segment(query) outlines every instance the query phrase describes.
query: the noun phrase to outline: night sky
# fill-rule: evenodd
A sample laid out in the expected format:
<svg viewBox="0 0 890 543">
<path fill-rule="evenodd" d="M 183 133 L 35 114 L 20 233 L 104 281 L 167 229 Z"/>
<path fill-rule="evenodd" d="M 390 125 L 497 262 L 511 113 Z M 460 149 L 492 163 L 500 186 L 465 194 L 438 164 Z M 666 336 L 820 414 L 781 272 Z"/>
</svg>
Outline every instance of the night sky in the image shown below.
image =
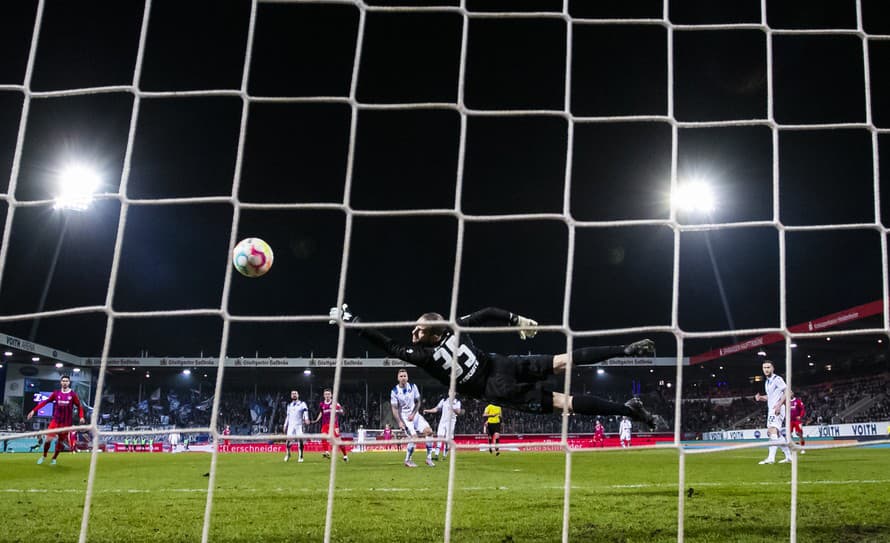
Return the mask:
<svg viewBox="0 0 890 543">
<path fill-rule="evenodd" d="M 225 201 L 151 205 L 158 199 L 236 196 L 240 204 L 270 204 L 240 210 L 236 237 L 261 236 L 276 251 L 274 268 L 260 280 L 233 275 L 227 309 L 233 316 L 325 315 L 337 299 L 342 261 L 348 256 L 345 299 L 365 321 L 408 321 L 429 310 L 450 314 L 460 211 L 465 215 L 456 315 L 496 305 L 552 325 L 562 323 L 569 253 L 573 253 L 568 323 L 577 332 L 671 324 L 674 232 L 670 225 L 640 222 L 669 220 L 673 118 L 680 124 L 676 134 L 678 179 L 706 178 L 713 184 L 719 204 L 711 217 L 679 216 L 680 223 L 760 223 L 737 227 L 680 233 L 678 325 L 685 331 L 720 331 L 780 325 L 780 229 L 767 223 L 775 218 L 787 227 L 859 223 L 858 229 L 786 232 L 787 323 L 793 324 L 882 298 L 881 237 L 890 220 L 890 20 L 884 0 L 862 0 L 862 29 L 869 34 L 867 73 L 854 1 L 770 1 L 765 18 L 771 29 L 844 29 L 835 35 L 776 33 L 772 35 L 773 120 L 780 125 L 775 149 L 768 117 L 767 34 L 760 24 L 760 0 L 726 2 L 672 0 L 668 19 L 673 25 L 745 24 L 730 30 L 661 24 L 663 1 L 569 2 L 569 15 L 601 22 L 571 24 L 570 88 L 566 88 L 568 20 L 556 16 L 562 1 L 517 2 L 519 9 L 544 13 L 527 19 L 483 17 L 501 2 L 468 0 L 469 19 L 454 9 L 407 12 L 373 10 L 382 5 L 456 6 L 459 2 L 367 2 L 354 108 L 349 104 L 361 10 L 345 4 L 259 4 L 246 90 L 249 97 L 240 178 L 235 179 L 251 2 L 154 0 L 137 88 L 141 96 L 126 190 L 129 206 L 112 309 L 122 312 L 221 308 L 235 206 Z M 132 86 L 144 6 L 139 2 L 46 0 L 30 86 L 24 87 L 37 1 L 0 3 L 0 225 L 6 225 L 12 196 L 17 201 L 0 282 L 0 316 L 38 312 L 57 242 L 62 244 L 43 310 L 105 305 L 121 206 L 120 190 L 136 93 L 131 87 L 58 97 L 39 93 L 79 88 Z M 189 356 L 220 353 L 221 317 L 122 318 L 116 322 L 111 355 Z M 319 323 L 233 323 L 227 354 L 280 356 L 333 355 L 338 329 Z M 0 331 L 87 357 L 101 354 L 107 316 L 98 312 L 42 319 L 33 338 L 31 320 L 3 320 Z M 58 168 L 75 157 L 99 168 L 105 194 L 87 213 L 60 212 L 28 201 L 53 199 Z M 521 343 L 513 334 L 484 338 L 486 348 L 557 352 L 567 345 L 562 333 L 543 333 L 532 343 Z M 26 90 L 32 93 L 17 179 L 10 179 Z M 686 355 L 733 342 L 730 337 L 691 341 Z M 465 83 L 460 97 L 461 33 L 468 23 Z M 673 335 L 656 334 L 660 356 L 676 353 Z M 673 94 L 669 93 L 668 38 L 673 35 Z M 628 336 L 576 340 L 577 344 L 627 341 Z M 363 354 L 367 346 L 351 337 L 346 354 Z M 347 204 L 355 212 L 346 256 Z M 354 164 L 348 162 L 351 125 L 355 125 Z M 217 95 L 171 95 L 166 92 L 211 90 Z M 778 190 L 773 183 L 773 153 L 778 153 Z M 874 204 L 876 173 L 880 173 L 881 202 Z M 469 112 L 463 117 L 455 105 L 461 97 Z M 603 19 L 633 19 L 633 24 L 610 24 Z M 705 123 L 752 120 L 732 126 Z"/>
</svg>

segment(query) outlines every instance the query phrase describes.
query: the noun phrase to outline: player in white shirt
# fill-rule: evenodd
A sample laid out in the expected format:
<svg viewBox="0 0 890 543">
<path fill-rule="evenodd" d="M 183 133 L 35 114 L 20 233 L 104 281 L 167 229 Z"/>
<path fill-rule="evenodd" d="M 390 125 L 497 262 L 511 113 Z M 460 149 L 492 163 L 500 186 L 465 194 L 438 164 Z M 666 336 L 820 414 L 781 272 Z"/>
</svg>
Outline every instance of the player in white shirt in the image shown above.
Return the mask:
<svg viewBox="0 0 890 543">
<path fill-rule="evenodd" d="M 623 416 L 620 423 L 619 430 L 619 438 L 622 448 L 630 447 L 632 425 L 630 420 L 627 416 Z"/>
<path fill-rule="evenodd" d="M 759 462 L 759 464 L 775 464 L 776 450 L 780 445 L 785 457 L 780 463 L 790 462 L 790 452 L 785 440 L 781 436 L 781 431 L 785 427 L 786 405 L 785 406 L 787 390 L 786 384 L 782 377 L 774 373 L 774 366 L 771 361 L 765 360 L 762 365 L 762 370 L 765 377 L 765 395 L 755 394 L 755 400 L 767 402 L 767 429 L 769 440 L 771 444 L 767 458 Z"/>
<path fill-rule="evenodd" d="M 431 467 L 435 466 L 432 460 L 432 443 L 429 439 L 432 433 L 431 427 L 420 412 L 421 400 L 419 389 L 414 385 L 408 382 L 408 374 L 406 369 L 400 369 L 397 374 L 398 384 L 391 390 L 391 408 L 394 417 L 397 421 L 400 429 L 410 437 L 414 438 L 420 433 L 427 439 L 426 446 L 427 455 L 426 464 Z M 408 443 L 405 460 L 405 467 L 416 467 L 411 458 L 415 448 L 415 443 Z"/>
<path fill-rule="evenodd" d="M 441 450 L 443 459 L 447 457 L 449 446 L 448 440 L 453 439 L 457 416 L 463 413 L 460 400 L 456 397 L 452 400 L 447 396 L 441 399 L 435 408 L 422 410 L 424 414 L 436 413 L 441 412 L 440 420 L 437 429 L 437 440 L 433 453 L 437 460 Z"/>
<path fill-rule="evenodd" d="M 303 426 L 309 424 L 308 409 L 307 404 L 299 399 L 299 392 L 296 390 L 291 390 L 291 402 L 287 405 L 286 414 L 283 430 L 288 438 L 295 437 L 298 444 L 299 454 L 298 462 L 302 463 L 304 460 L 304 445 L 303 440 L 297 437 L 303 435 Z M 287 438 L 286 443 L 286 453 L 284 459 L 285 463 L 290 459 L 290 447 L 293 440 Z"/>
</svg>

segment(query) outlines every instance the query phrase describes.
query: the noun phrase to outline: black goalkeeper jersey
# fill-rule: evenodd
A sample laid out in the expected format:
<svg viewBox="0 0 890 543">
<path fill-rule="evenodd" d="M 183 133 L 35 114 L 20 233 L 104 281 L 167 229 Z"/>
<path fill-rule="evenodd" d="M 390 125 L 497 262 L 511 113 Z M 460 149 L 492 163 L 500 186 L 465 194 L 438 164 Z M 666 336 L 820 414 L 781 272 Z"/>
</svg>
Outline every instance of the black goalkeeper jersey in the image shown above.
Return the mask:
<svg viewBox="0 0 890 543">
<path fill-rule="evenodd" d="M 435 346 L 409 345 L 401 344 L 375 329 L 362 329 L 359 334 L 392 356 L 424 370 L 447 387 L 450 383 L 452 366 L 456 364 L 456 392 L 478 397 L 484 394 L 486 381 L 492 364 L 492 355 L 477 348 L 467 333 L 461 333 L 459 339 L 451 330 L 446 330 L 441 340 Z M 499 326 L 513 324 L 514 315 L 508 311 L 490 307 L 462 317 L 457 321 L 460 326 Z"/>
</svg>

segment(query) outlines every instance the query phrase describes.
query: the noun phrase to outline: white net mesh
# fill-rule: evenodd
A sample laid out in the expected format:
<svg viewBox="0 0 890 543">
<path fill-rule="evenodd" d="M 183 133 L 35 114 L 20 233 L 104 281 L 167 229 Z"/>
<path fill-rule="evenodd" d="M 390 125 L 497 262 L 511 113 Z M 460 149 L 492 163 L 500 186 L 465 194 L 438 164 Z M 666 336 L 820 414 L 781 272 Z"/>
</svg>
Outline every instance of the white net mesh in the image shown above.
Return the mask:
<svg viewBox="0 0 890 543">
<path fill-rule="evenodd" d="M 670 2 L 665 1 L 660 18 L 590 19 L 571 16 L 568 0 L 560 12 L 488 12 L 467 10 L 466 0 L 458 7 L 386 7 L 345 0 L 293 3 L 352 6 L 359 15 L 348 96 L 298 97 L 255 96 L 248 93 L 258 10 L 265 4 L 288 3 L 252 1 L 239 89 L 164 92 L 142 90 L 142 71 L 153 6 L 151 0 L 146 0 L 132 82 L 128 85 L 34 92 L 31 85 L 46 1 L 39 0 L 23 85 L 0 85 L 0 91 L 21 92 L 24 97 L 8 191 L 0 196 L 8 205 L 0 252 L 0 280 L 9 260 L 10 237 L 16 213 L 27 207 L 52 205 L 48 200 L 17 200 L 16 195 L 31 104 L 36 100 L 77 95 L 125 92 L 134 97 L 119 191 L 98 196 L 119 201 L 121 207 L 105 304 L 1 317 L 0 322 L 95 312 L 108 316 L 93 415 L 88 428 L 94 435 L 127 435 L 98 429 L 108 357 L 116 321 L 129 317 L 214 316 L 223 320 L 213 406 L 209 428 L 189 428 L 189 432 L 209 432 L 216 440 L 224 377 L 224 363 L 232 322 L 326 322 L 328 315 L 250 316 L 233 315 L 228 312 L 232 270 L 228 267 L 220 307 L 172 311 L 124 312 L 113 309 L 128 213 L 133 206 L 168 206 L 201 203 L 226 203 L 235 207 L 228 247 L 231 252 L 237 241 L 242 210 L 339 210 L 345 214 L 345 233 L 336 304 L 344 304 L 355 218 L 387 216 L 449 216 L 457 220 L 453 279 L 448 321 L 456 322 L 467 225 L 484 222 L 546 220 L 564 224 L 568 236 L 561 323 L 540 328 L 566 335 L 569 351 L 575 339 L 621 334 L 670 333 L 676 338 L 678 362 L 687 355 L 686 340 L 702 338 L 724 338 L 771 333 L 784 335 L 787 380 L 792 383 L 792 340 L 842 335 L 889 334 L 887 307 L 883 309 L 882 326 L 843 332 L 790 333 L 786 303 L 786 233 L 837 229 L 874 231 L 880 234 L 882 298 L 887 299 L 887 231 L 882 222 L 880 201 L 879 136 L 889 130 L 877 128 L 873 120 L 869 56 L 870 45 L 890 37 L 867 34 L 863 26 L 862 2 L 857 0 L 855 29 L 777 30 L 767 24 L 767 2 L 762 0 L 760 23 L 681 25 L 669 21 Z M 577 220 L 572 211 L 576 128 L 614 122 L 665 123 L 670 129 L 670 190 L 678 187 L 678 139 L 682 129 L 758 126 L 770 129 L 772 145 L 772 213 L 769 219 L 725 223 L 683 224 L 674 208 L 667 219 L 637 220 Z M 243 106 L 230 196 L 150 199 L 131 199 L 128 186 L 140 109 L 145 99 L 226 95 L 240 99 Z M 250 106 L 254 103 L 345 103 L 351 110 L 343 201 L 339 203 L 250 203 L 239 200 Z M 360 112 L 411 109 L 438 109 L 456 112 L 460 118 L 454 205 L 447 208 L 375 211 L 356 209 L 351 203 Z M 673 270 L 670 325 L 575 331 L 570 324 L 577 230 L 645 225 L 671 228 L 673 239 Z M 682 233 L 752 227 L 772 228 L 778 233 L 779 327 L 694 332 L 682 330 L 679 319 Z M 491 215 L 466 213 L 462 207 L 467 149 L 467 126 L 470 118 L 533 116 L 562 119 L 566 128 L 565 165 L 561 211 Z M 785 226 L 780 217 L 780 132 L 787 130 L 834 130 L 855 129 L 867 131 L 871 139 L 874 214 L 872 221 L 806 226 Z M 451 14 L 461 19 L 460 50 L 456 101 L 385 103 L 362 102 L 357 98 L 368 15 L 383 13 Z M 473 109 L 467 106 L 466 95 L 470 25 L 474 22 L 489 20 L 549 20 L 564 27 L 565 43 L 562 108 Z M 574 113 L 572 91 L 574 36 L 579 29 L 598 25 L 664 28 L 666 40 L 666 115 L 580 116 Z M 679 121 L 675 114 L 675 36 L 677 32 L 707 32 L 717 30 L 752 30 L 766 35 L 767 116 L 731 121 Z M 776 37 L 801 35 L 848 36 L 862 41 L 865 117 L 863 122 L 782 124 L 775 117 L 773 46 Z M 667 447 L 678 451 L 677 540 L 684 541 L 686 455 L 722 452 L 720 448 L 688 450 L 681 447 L 684 368 L 678 363 L 675 381 L 675 442 Z M 569 541 L 573 450 L 568 445 L 564 423 L 562 444 L 566 457 L 562 541 Z M 216 483 L 218 453 L 215 448 L 211 460 L 201 541 L 209 541 Z M 91 458 L 79 539 L 86 542 L 97 471 L 97 448 Z M 457 462 L 450 463 L 443 539 L 451 541 Z M 331 541 L 338 463 L 331 462 L 324 540 Z M 798 462 L 795 454 L 791 472 L 790 540 L 797 540 Z M 356 326 L 340 326 L 336 357 L 342 362 L 347 330 Z M 343 364 L 338 364 L 334 376 L 334 402 L 340 388 Z M 405 321 L 374 323 L 386 327 L 411 325 Z M 565 388 L 571 386 L 571 372 L 566 373 Z M 763 446 L 759 443 L 737 448 Z"/>
</svg>

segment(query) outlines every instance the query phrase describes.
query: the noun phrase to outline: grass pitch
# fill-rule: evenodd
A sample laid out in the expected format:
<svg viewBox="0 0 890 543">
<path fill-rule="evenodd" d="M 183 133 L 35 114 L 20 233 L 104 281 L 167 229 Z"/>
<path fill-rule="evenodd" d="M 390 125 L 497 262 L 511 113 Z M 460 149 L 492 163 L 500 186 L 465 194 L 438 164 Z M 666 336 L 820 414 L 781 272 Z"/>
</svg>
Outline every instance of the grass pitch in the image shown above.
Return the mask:
<svg viewBox="0 0 890 543">
<path fill-rule="evenodd" d="M 210 470 L 209 453 L 168 454 L 113 453 L 99 456 L 89 527 L 90 542 L 200 541 Z M 468 542 L 561 541 L 566 456 L 551 452 L 504 452 L 498 457 L 474 451 L 458 452 L 451 541 Z M 678 454 L 672 450 L 577 453 L 571 456 L 570 540 L 588 542 L 676 542 Z M 279 454 L 230 454 L 219 456 L 210 533 L 212 542 L 317 541 L 323 540 L 331 461 L 310 453 L 303 464 L 283 462 Z M 402 466 L 403 452 L 352 453 L 350 464 L 337 464 L 331 540 L 341 542 L 442 541 L 444 534 L 449 462 L 409 469 Z M 764 449 L 687 456 L 685 540 L 692 542 L 751 542 L 788 540 L 790 527 L 790 465 L 758 465 Z M 890 542 L 890 448 L 858 448 L 808 452 L 800 461 L 798 541 Z M 11 454 L 0 457 L 0 541 L 78 541 L 90 454 L 61 455 L 58 466 L 36 465 L 36 454 Z M 414 460 L 423 461 L 424 450 L 418 449 Z"/>
</svg>

